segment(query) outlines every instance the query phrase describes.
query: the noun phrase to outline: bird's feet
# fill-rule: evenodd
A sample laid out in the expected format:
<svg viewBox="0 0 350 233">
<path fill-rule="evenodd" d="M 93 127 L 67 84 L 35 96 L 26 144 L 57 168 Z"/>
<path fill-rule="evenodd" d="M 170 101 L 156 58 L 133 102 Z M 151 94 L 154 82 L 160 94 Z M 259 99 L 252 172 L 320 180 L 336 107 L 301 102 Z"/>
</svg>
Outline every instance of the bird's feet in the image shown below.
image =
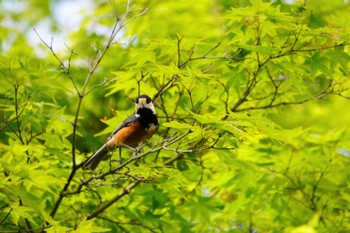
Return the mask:
<svg viewBox="0 0 350 233">
<path fill-rule="evenodd" d="M 137 159 L 137 154 L 142 153 L 142 146 L 140 145 L 136 148 L 130 146 L 125 144 L 122 144 L 122 146 L 126 147 L 134 152 L 133 155 L 132 159 Z M 120 158 L 121 160 L 121 157 Z"/>
<path fill-rule="evenodd" d="M 137 155 L 140 153 L 142 153 L 142 147 L 138 146 L 140 147 L 134 148 L 133 158 L 132 156 L 133 159 L 137 159 Z"/>
</svg>

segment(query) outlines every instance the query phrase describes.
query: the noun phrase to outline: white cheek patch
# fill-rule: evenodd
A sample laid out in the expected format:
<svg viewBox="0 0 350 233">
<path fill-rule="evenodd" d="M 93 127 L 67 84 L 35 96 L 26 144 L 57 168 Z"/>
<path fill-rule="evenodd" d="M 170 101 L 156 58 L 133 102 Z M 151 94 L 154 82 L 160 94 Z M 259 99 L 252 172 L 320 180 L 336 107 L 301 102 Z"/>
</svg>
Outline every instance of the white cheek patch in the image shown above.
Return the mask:
<svg viewBox="0 0 350 233">
<path fill-rule="evenodd" d="M 153 114 L 156 114 L 156 112 L 153 104 L 151 103 L 150 103 L 146 105 L 146 107 L 152 110 Z"/>
</svg>

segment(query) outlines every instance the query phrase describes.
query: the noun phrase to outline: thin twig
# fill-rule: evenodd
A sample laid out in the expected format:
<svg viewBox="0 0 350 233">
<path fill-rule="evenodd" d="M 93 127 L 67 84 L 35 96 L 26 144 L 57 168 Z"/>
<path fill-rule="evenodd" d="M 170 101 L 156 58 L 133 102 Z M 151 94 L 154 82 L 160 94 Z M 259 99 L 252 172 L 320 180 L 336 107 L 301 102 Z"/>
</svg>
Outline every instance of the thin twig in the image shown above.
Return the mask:
<svg viewBox="0 0 350 233">
<path fill-rule="evenodd" d="M 321 99 L 329 95 L 334 94 L 338 94 L 339 96 L 339 93 L 335 93 L 327 88 L 328 89 L 326 89 L 320 93 L 314 96 L 300 100 L 294 101 L 288 101 L 290 102 L 285 101 L 273 104 L 270 104 L 272 103 L 266 105 L 260 106 L 244 107 L 246 108 L 235 109 L 234 112 L 239 112 L 243 111 L 256 110 L 266 109 L 280 107 L 278 106 L 295 105 L 302 104 L 310 101 L 316 99 Z"/>
<path fill-rule="evenodd" d="M 71 50 L 68 67 L 64 64 L 64 62 L 60 59 L 56 53 L 53 48 L 53 38 L 51 38 L 51 41 L 49 45 L 40 35 L 34 27 L 34 31 L 42 43 L 49 49 L 51 53 L 59 63 L 61 68 L 65 73 L 67 76 L 71 81 L 77 94 L 80 96 L 81 94 L 75 82 L 73 77 L 70 72 L 70 60 L 73 54 L 73 51 Z"/>
<path fill-rule="evenodd" d="M 88 215 L 86 219 L 88 220 L 92 219 L 96 217 L 100 214 L 106 209 L 116 202 L 121 198 L 127 194 L 129 194 L 131 191 L 133 189 L 142 182 L 138 181 L 135 181 L 137 182 L 132 183 L 127 186 L 117 195 L 113 198 L 107 202 L 104 203 L 95 210 L 90 214 Z"/>
<path fill-rule="evenodd" d="M 192 57 L 192 52 L 191 54 L 186 61 L 182 63 L 179 67 L 179 69 L 183 69 L 189 62 L 201 59 L 221 59 L 226 57 L 227 56 L 212 57 L 208 57 L 209 54 L 216 49 L 221 45 L 221 42 L 218 42 L 216 45 L 211 48 L 205 53 L 204 54 L 204 55 L 196 57 Z"/>
</svg>

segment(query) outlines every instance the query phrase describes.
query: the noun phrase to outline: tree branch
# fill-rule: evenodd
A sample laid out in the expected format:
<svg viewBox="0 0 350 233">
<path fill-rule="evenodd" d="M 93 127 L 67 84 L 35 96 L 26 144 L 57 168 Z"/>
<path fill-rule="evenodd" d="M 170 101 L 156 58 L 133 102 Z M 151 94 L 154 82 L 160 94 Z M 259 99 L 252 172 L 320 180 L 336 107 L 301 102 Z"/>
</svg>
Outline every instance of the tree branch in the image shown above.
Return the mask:
<svg viewBox="0 0 350 233">
<path fill-rule="evenodd" d="M 310 101 L 316 99 L 321 99 L 329 95 L 336 94 L 334 95 L 339 95 L 339 93 L 335 92 L 331 89 L 331 83 L 327 88 L 318 94 L 314 96 L 300 100 L 287 102 L 288 101 L 285 101 L 277 103 L 270 102 L 269 104 L 262 106 L 255 106 L 238 109 L 235 110 L 235 112 L 247 111 L 252 110 L 257 110 L 273 108 L 281 106 L 290 105 L 302 104 Z"/>
<path fill-rule="evenodd" d="M 125 187 L 120 193 L 113 198 L 107 202 L 100 206 L 85 218 L 88 220 L 92 219 L 96 217 L 100 214 L 106 209 L 116 202 L 120 199 L 127 194 L 129 194 L 133 188 L 134 188 L 142 182 L 139 181 L 135 181 L 137 182 L 134 182 Z"/>
</svg>

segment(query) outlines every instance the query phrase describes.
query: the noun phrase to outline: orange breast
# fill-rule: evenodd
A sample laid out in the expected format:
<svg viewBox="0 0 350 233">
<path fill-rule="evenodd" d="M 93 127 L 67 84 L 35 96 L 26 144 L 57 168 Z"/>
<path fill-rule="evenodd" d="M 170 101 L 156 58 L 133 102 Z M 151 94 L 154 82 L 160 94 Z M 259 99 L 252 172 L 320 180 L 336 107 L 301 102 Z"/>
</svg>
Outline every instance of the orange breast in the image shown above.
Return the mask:
<svg viewBox="0 0 350 233">
<path fill-rule="evenodd" d="M 131 147 L 136 148 L 140 143 L 145 141 L 151 137 L 155 132 L 157 130 L 150 130 L 146 131 L 140 124 L 141 123 L 137 122 L 137 121 L 119 130 L 106 144 L 110 147 L 116 147 L 125 144 Z"/>
</svg>

